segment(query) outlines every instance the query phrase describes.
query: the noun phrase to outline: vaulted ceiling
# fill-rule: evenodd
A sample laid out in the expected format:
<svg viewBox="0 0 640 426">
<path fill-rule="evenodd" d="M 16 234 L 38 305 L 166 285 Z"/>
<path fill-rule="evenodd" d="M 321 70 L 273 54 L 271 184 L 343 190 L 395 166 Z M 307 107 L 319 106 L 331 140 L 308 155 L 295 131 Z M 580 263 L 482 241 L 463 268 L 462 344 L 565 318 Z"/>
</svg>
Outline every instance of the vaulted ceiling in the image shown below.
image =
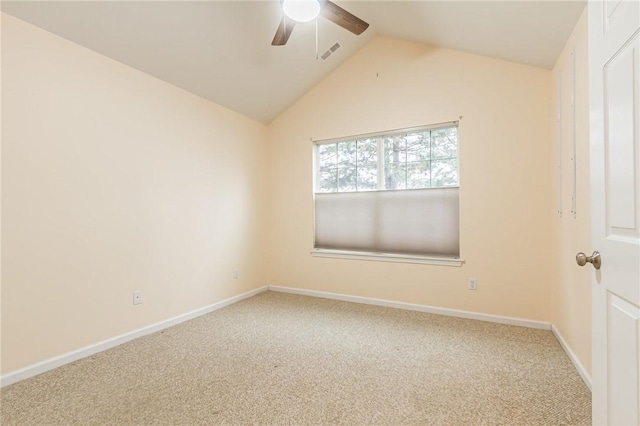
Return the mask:
<svg viewBox="0 0 640 426">
<path fill-rule="evenodd" d="M 318 21 L 318 50 L 320 55 L 337 42 L 342 46 L 325 61 L 316 58 L 316 27 L 314 22 L 297 24 L 286 46 L 271 47 L 271 41 L 283 14 L 279 0 L 258 1 L 1 1 L 3 11 L 46 30 L 259 121 L 267 124 L 375 36 L 382 35 L 435 45 L 544 68 L 552 67 L 586 4 L 585 0 L 507 1 L 333 1 L 369 23 L 371 27 L 358 37 L 321 17 Z"/>
</svg>

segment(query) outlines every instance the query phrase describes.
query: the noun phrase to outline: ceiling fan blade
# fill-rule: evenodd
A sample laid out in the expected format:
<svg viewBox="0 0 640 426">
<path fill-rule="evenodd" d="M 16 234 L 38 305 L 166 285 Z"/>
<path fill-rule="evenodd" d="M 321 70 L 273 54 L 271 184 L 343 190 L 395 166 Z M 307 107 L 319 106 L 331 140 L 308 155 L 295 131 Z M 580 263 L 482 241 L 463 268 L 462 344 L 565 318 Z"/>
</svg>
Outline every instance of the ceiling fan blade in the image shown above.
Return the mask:
<svg viewBox="0 0 640 426">
<path fill-rule="evenodd" d="M 324 2 L 321 2 L 321 12 L 322 16 L 338 25 L 355 34 L 359 35 L 369 27 L 369 24 L 329 0 L 325 0 Z"/>
<path fill-rule="evenodd" d="M 289 19 L 284 15 L 279 25 L 271 44 L 274 46 L 281 46 L 286 44 L 295 26 L 295 21 Z"/>
</svg>

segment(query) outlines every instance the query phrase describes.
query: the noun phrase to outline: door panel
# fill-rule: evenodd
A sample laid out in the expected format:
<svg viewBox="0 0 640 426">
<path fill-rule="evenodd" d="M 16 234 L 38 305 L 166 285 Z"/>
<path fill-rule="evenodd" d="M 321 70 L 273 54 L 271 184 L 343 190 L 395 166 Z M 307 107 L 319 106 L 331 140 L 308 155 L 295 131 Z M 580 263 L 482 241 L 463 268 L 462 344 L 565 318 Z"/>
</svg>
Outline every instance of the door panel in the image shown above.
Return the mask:
<svg viewBox="0 0 640 426">
<path fill-rule="evenodd" d="M 635 174 L 637 167 L 638 138 L 633 137 L 637 130 L 637 124 L 633 118 L 637 113 L 637 87 L 638 61 L 640 46 L 640 40 L 637 36 L 614 55 L 613 59 L 604 66 L 605 154 L 607 159 L 606 193 L 607 203 L 607 236 L 629 238 L 630 243 L 638 244 L 640 235 L 638 231 L 639 214 L 638 199 L 638 178 Z"/>
<path fill-rule="evenodd" d="M 640 308 L 632 305 L 617 296 L 610 294 L 608 318 L 609 326 L 608 335 L 609 381 L 608 386 L 612 389 L 626 389 L 628 392 L 609 393 L 609 414 L 608 423 L 612 425 L 636 425 L 640 423 L 640 414 L 638 410 L 639 386 L 638 362 L 640 351 Z"/>
<path fill-rule="evenodd" d="M 588 2 L 589 34 L 590 167 L 591 185 L 592 249 L 601 252 L 602 267 L 592 274 L 592 378 L 593 424 L 639 425 L 640 419 L 640 2 L 625 0 L 601 1 Z"/>
</svg>

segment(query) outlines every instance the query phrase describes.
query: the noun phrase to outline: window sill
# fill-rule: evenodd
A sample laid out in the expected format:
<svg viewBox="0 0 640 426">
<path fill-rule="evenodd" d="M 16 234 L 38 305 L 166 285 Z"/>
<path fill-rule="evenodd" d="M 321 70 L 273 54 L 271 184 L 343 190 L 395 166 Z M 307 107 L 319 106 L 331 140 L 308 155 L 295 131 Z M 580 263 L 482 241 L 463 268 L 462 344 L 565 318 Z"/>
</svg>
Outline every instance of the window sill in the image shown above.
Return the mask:
<svg viewBox="0 0 640 426">
<path fill-rule="evenodd" d="M 461 267 L 464 261 L 458 258 L 434 257 L 385 253 L 376 253 L 352 251 L 348 251 L 324 249 L 313 249 L 310 254 L 315 257 L 332 258 L 357 260 L 374 261 L 404 263 L 423 264 L 447 266 L 454 267 Z"/>
</svg>

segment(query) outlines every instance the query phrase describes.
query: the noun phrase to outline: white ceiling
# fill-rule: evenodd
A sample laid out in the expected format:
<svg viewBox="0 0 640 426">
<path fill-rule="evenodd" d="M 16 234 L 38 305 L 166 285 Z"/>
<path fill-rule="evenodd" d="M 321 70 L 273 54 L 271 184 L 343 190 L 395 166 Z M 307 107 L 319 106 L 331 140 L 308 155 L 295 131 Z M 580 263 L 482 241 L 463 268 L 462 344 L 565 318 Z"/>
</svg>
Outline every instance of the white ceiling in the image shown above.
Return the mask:
<svg viewBox="0 0 640 426">
<path fill-rule="evenodd" d="M 249 1 L 76 1 L 65 2 L 51 1 L 2 1 L 2 10 L 14 16 L 261 122 L 267 124 L 376 35 L 381 35 L 431 44 L 545 68 L 552 67 L 585 6 L 585 0 L 507 1 L 333 1 L 371 24 L 369 29 L 358 37 L 322 18 L 318 22 L 320 55 L 337 41 L 343 46 L 326 61 L 315 59 L 315 23 L 297 24 L 286 46 L 276 47 L 269 45 L 282 16 L 279 0 Z"/>
</svg>

